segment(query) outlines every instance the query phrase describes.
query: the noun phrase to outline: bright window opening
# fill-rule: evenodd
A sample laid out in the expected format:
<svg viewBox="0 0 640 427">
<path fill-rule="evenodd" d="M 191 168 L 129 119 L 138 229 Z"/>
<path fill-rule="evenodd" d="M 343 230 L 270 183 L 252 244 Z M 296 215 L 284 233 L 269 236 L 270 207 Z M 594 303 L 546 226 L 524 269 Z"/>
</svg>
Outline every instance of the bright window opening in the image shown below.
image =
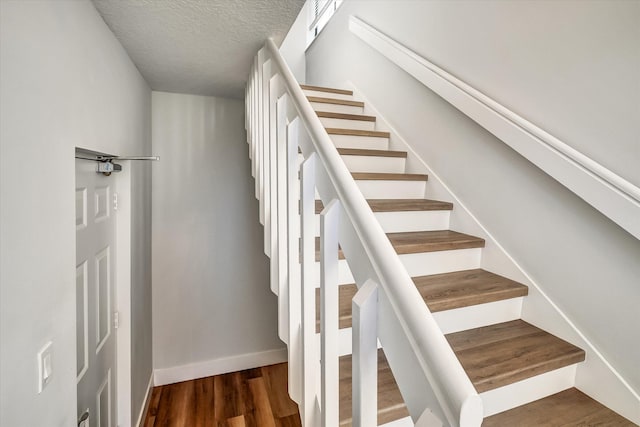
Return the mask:
<svg viewBox="0 0 640 427">
<path fill-rule="evenodd" d="M 307 42 L 307 46 L 309 46 L 327 24 L 335 12 L 343 2 L 343 0 L 308 0 L 312 3 L 309 9 L 309 22 Z"/>
</svg>

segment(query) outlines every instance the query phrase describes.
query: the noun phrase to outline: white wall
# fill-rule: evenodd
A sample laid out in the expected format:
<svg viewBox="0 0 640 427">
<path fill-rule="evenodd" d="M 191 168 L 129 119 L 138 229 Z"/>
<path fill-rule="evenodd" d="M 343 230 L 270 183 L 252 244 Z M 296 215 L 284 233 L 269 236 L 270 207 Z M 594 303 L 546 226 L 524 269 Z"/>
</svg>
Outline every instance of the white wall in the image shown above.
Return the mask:
<svg viewBox="0 0 640 427">
<path fill-rule="evenodd" d="M 0 426 L 76 426 L 75 321 L 75 191 L 74 148 L 81 147 L 118 154 L 146 154 L 150 148 L 150 90 L 129 58 L 89 1 L 0 1 L 0 231 L 2 236 L 0 248 Z M 132 216 L 132 246 L 133 328 L 132 386 L 134 394 L 132 412 L 137 416 L 151 371 L 150 329 L 149 238 L 149 170 L 132 164 L 132 192 L 135 198 Z M 49 340 L 53 341 L 54 378 L 41 395 L 37 394 L 37 351 Z"/>
<path fill-rule="evenodd" d="M 153 151 L 163 159 L 153 170 L 153 341 L 155 376 L 160 382 L 209 374 L 220 366 L 221 359 L 283 348 L 277 337 L 276 297 L 269 290 L 269 260 L 263 253 L 262 230 L 258 218 L 258 205 L 254 195 L 244 128 L 244 103 L 238 100 L 158 92 L 152 92 Z"/>
<path fill-rule="evenodd" d="M 309 20 L 308 22 L 309 9 L 311 6 L 311 1 L 306 1 L 297 17 L 279 48 L 281 54 L 284 58 L 295 77 L 300 83 L 304 83 L 306 78 L 306 71 L 305 50 L 307 46 L 308 28 Z"/>
<path fill-rule="evenodd" d="M 307 83 L 342 86 L 348 80 L 361 90 L 484 225 L 635 388 L 640 391 L 640 333 L 637 310 L 640 299 L 640 242 L 531 164 L 351 34 L 347 28 L 347 19 L 352 13 L 598 161 L 635 184 L 640 186 L 640 121 L 638 79 L 640 72 L 640 26 L 640 3 L 623 1 L 561 2 L 524 1 L 512 2 L 494 1 L 357 1 L 345 2 L 307 52 Z"/>
</svg>

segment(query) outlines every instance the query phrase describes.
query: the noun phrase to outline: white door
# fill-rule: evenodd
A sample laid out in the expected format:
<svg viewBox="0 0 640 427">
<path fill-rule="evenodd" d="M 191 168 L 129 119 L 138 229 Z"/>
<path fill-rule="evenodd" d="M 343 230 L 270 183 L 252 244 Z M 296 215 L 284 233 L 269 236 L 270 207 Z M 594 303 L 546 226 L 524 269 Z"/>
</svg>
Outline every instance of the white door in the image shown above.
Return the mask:
<svg viewBox="0 0 640 427">
<path fill-rule="evenodd" d="M 114 325 L 116 265 L 116 218 L 114 209 L 115 177 L 96 173 L 96 162 L 76 159 L 76 307 L 77 361 L 77 408 L 79 420 L 88 411 L 88 427 L 114 427 L 116 423 L 116 341 Z"/>
</svg>

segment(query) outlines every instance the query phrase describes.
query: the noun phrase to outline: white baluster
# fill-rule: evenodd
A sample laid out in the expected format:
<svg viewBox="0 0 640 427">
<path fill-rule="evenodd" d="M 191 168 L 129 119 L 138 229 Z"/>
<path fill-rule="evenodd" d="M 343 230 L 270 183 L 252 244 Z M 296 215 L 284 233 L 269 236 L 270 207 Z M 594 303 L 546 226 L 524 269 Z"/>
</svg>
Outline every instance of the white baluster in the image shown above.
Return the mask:
<svg viewBox="0 0 640 427">
<path fill-rule="evenodd" d="M 272 154 L 276 139 L 276 104 L 279 88 L 279 76 L 276 74 L 271 77 L 268 82 L 267 111 L 268 132 L 265 136 L 266 140 L 266 146 L 265 161 L 267 165 L 267 172 L 264 179 L 265 210 L 264 237 L 264 253 L 271 258 L 272 248 L 272 237 L 275 233 L 276 229 L 272 223 L 272 213 L 274 209 L 273 187 L 275 168 Z"/>
<path fill-rule="evenodd" d="M 255 96 L 256 114 L 256 125 L 254 129 L 255 141 L 256 146 L 254 152 L 256 165 L 255 178 L 255 196 L 258 200 L 260 206 L 261 202 L 260 186 L 261 184 L 261 163 L 260 152 L 262 145 L 262 134 L 260 130 L 262 126 L 263 113 L 262 108 L 262 68 L 265 58 L 265 53 L 263 48 L 257 53 L 256 76 L 256 92 Z M 263 218 L 259 215 L 259 219 L 262 224 Z"/>
<path fill-rule="evenodd" d="M 378 286 L 373 280 L 367 280 L 363 286 L 357 292 L 352 301 L 352 365 L 353 427 L 366 427 L 377 426 L 377 324 Z"/>
<path fill-rule="evenodd" d="M 261 129 L 263 144 L 262 149 L 260 154 L 262 159 L 261 190 L 262 211 L 261 212 L 263 226 L 263 251 L 268 255 L 270 238 L 269 237 L 270 229 L 269 225 L 270 211 L 270 201 L 269 197 L 270 193 L 269 183 L 270 169 L 269 148 L 270 150 L 270 128 L 271 124 L 270 117 L 270 83 L 272 72 L 272 63 L 269 58 L 263 66 L 263 105 L 264 115 Z"/>
<path fill-rule="evenodd" d="M 313 152 L 303 162 L 301 168 L 300 196 L 301 222 L 302 277 L 302 340 L 301 344 L 303 353 L 302 364 L 303 377 L 301 410 L 303 427 L 315 427 L 317 398 L 316 387 L 316 377 L 319 366 L 318 354 L 316 347 L 316 321 L 315 266 L 315 172 L 317 155 Z"/>
<path fill-rule="evenodd" d="M 295 117 L 289 124 L 287 130 L 287 203 L 288 249 L 289 305 L 289 360 L 289 395 L 296 403 L 301 403 L 301 354 L 300 339 L 301 317 L 301 293 L 299 229 L 300 219 L 298 194 L 299 190 L 298 177 L 299 172 L 298 161 L 299 133 L 302 129 L 299 118 Z"/>
<path fill-rule="evenodd" d="M 278 331 L 280 339 L 287 344 L 289 343 L 288 314 L 288 283 L 287 240 L 287 179 L 286 170 L 287 154 L 286 150 L 287 146 L 287 110 L 288 96 L 286 93 L 277 100 L 277 138 L 276 142 L 277 198 L 277 209 L 275 216 L 277 219 L 277 242 L 276 247 L 277 258 L 276 262 L 278 278 Z"/>
<path fill-rule="evenodd" d="M 266 189 L 265 184 L 265 180 L 268 173 L 268 154 L 269 128 L 269 81 L 271 77 L 271 59 L 266 59 L 261 69 L 262 73 L 261 80 L 262 91 L 261 92 L 261 105 L 262 110 L 261 119 L 261 126 L 259 130 L 261 138 L 260 162 L 261 166 L 260 183 L 260 192 L 261 196 L 259 205 L 260 209 L 260 218 L 263 225 L 265 224 L 265 218 L 266 206 L 265 195 Z"/>
<path fill-rule="evenodd" d="M 337 199 L 333 199 L 325 208 L 320 215 L 321 233 L 320 257 L 321 269 L 320 279 L 321 289 L 321 377 L 322 384 L 321 391 L 322 427 L 336 427 L 339 423 L 339 402 L 338 319 L 338 235 L 341 206 Z"/>
<path fill-rule="evenodd" d="M 270 189 L 270 212 L 271 212 L 269 224 L 270 228 L 269 239 L 270 251 L 269 249 L 270 263 L 271 289 L 276 295 L 278 291 L 277 246 L 278 220 L 277 217 L 277 142 L 277 134 L 278 122 L 277 107 L 278 99 L 282 92 L 280 76 L 277 74 L 271 78 L 270 91 L 270 100 L 271 104 L 270 113 L 270 120 L 271 124 L 270 131 L 270 149 L 269 153 L 270 171 L 269 183 Z"/>
</svg>

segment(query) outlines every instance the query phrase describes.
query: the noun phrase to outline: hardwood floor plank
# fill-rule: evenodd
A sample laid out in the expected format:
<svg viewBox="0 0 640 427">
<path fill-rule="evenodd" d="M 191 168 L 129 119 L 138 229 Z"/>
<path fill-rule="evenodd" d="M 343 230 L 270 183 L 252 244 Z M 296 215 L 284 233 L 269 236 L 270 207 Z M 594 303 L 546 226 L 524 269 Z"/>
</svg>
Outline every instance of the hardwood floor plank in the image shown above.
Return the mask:
<svg viewBox="0 0 640 427">
<path fill-rule="evenodd" d="M 214 394 L 214 381 L 213 377 L 208 377 L 194 380 L 193 418 L 192 422 L 194 427 L 208 427 L 213 426 L 215 422 L 214 411 L 213 411 L 215 399 Z"/>
<path fill-rule="evenodd" d="M 188 407 L 193 395 L 193 383 L 187 381 L 164 386 L 159 404 L 154 427 L 185 427 L 190 425 L 190 412 Z"/>
<path fill-rule="evenodd" d="M 299 414 L 295 414 L 289 416 L 280 418 L 276 418 L 275 423 L 276 421 L 276 427 L 302 427 L 300 416 Z"/>
<path fill-rule="evenodd" d="M 276 427 L 274 417 L 271 408 L 270 401 L 265 384 L 264 379 L 261 377 L 247 380 L 249 390 L 252 396 L 255 407 L 255 417 L 256 425 L 260 427 Z"/>
<path fill-rule="evenodd" d="M 242 394 L 242 381 L 240 372 L 233 373 L 225 374 L 214 377 L 214 418 L 217 423 L 222 423 L 231 418 L 245 414 L 245 407 Z"/>
<path fill-rule="evenodd" d="M 280 418 L 290 416 L 298 413 L 298 407 L 296 403 L 289 398 L 288 391 L 288 364 L 284 363 L 270 366 L 262 368 L 263 375 L 268 392 L 272 411 L 276 418 Z"/>
<path fill-rule="evenodd" d="M 240 398 L 243 403 L 243 408 L 242 412 L 244 416 L 247 427 L 259 427 L 260 423 L 258 422 L 256 414 L 258 405 L 250 388 L 249 382 L 257 378 L 261 378 L 259 369 L 255 370 L 250 368 L 250 370 L 240 371 L 239 374 L 240 382 L 238 390 Z"/>
<path fill-rule="evenodd" d="M 159 405 L 161 396 L 162 394 L 163 386 L 158 386 L 153 388 L 150 400 L 145 422 L 143 427 L 154 427 Z"/>
<path fill-rule="evenodd" d="M 226 421 L 226 427 L 246 427 L 245 419 L 242 415 L 240 416 L 234 417 L 227 420 Z"/>
</svg>

